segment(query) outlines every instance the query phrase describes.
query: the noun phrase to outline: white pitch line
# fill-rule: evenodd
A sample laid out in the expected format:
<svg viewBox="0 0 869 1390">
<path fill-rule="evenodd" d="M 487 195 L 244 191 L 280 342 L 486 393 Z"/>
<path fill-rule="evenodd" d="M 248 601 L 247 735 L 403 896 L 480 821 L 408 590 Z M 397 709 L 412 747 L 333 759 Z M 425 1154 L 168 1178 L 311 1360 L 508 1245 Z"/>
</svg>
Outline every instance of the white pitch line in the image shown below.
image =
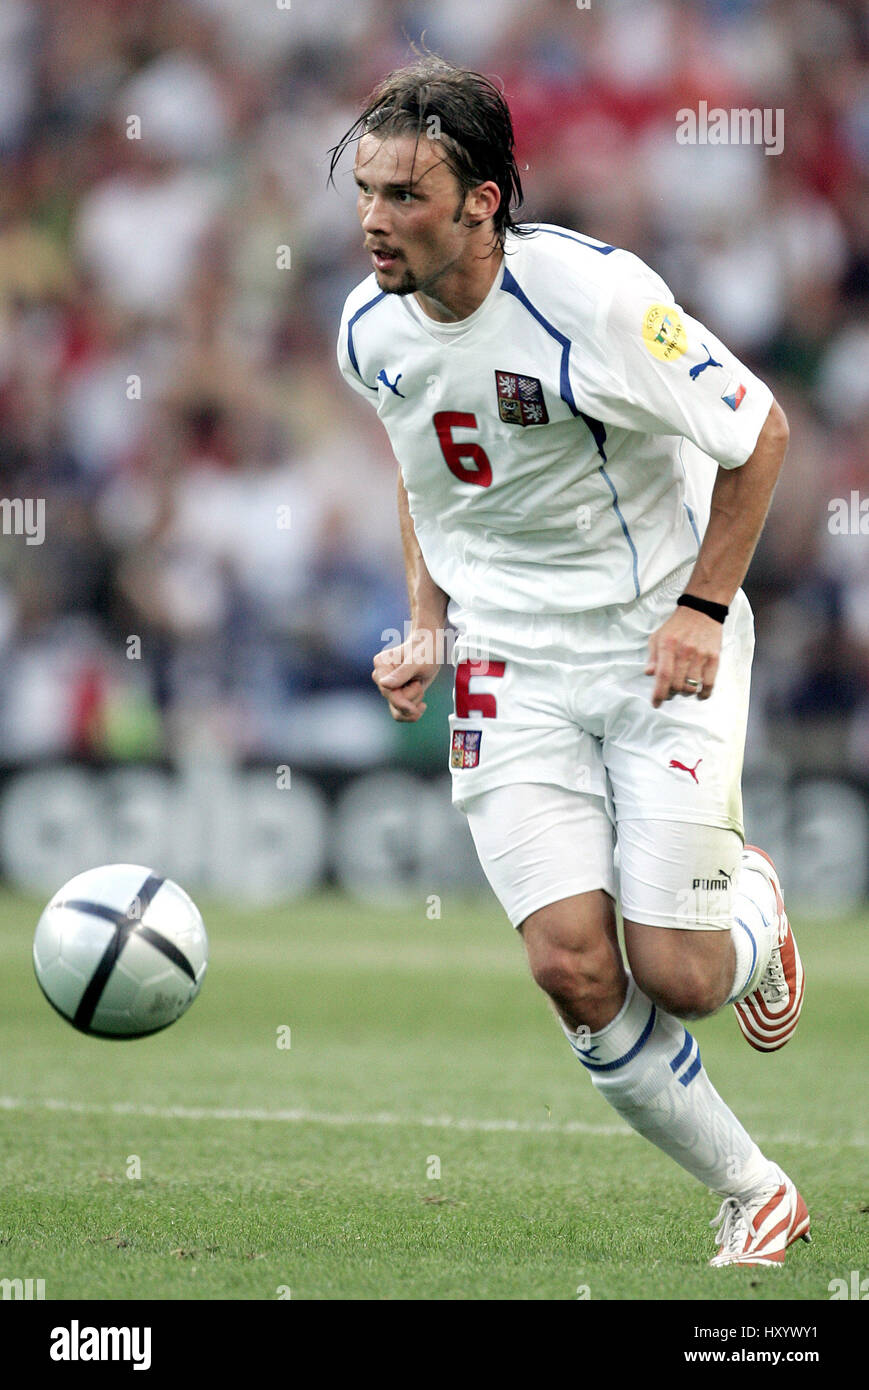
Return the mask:
<svg viewBox="0 0 869 1390">
<path fill-rule="evenodd" d="M 110 1115 L 142 1118 L 229 1121 L 257 1121 L 287 1123 L 307 1123 L 345 1127 L 411 1127 L 442 1128 L 473 1132 L 580 1133 L 606 1137 L 632 1137 L 634 1132 L 627 1127 L 614 1125 L 596 1125 L 573 1120 L 565 1123 L 523 1121 L 507 1119 L 480 1119 L 444 1116 L 404 1116 L 389 1112 L 354 1114 L 315 1111 L 304 1109 L 217 1108 L 177 1106 L 161 1107 L 124 1102 L 104 1104 L 47 1098 L 35 1099 L 0 1096 L 0 1110 L 43 1110 L 84 1115 Z"/>
<path fill-rule="evenodd" d="M 103 1104 L 50 1098 L 34 1099 L 0 1095 L 0 1111 L 40 1110 L 81 1115 L 98 1115 L 167 1120 L 309 1123 L 338 1127 L 416 1127 L 446 1129 L 476 1133 L 582 1134 L 600 1137 L 634 1138 L 636 1132 L 626 1126 L 598 1124 L 576 1121 L 561 1122 L 438 1116 L 409 1116 L 386 1112 L 359 1114 L 325 1112 L 303 1109 L 220 1108 L 175 1106 L 154 1106 L 125 1102 Z M 762 1136 L 764 1142 L 820 1147 L 868 1147 L 869 1138 L 857 1134 L 848 1139 L 820 1139 L 809 1135 L 784 1134 Z"/>
</svg>

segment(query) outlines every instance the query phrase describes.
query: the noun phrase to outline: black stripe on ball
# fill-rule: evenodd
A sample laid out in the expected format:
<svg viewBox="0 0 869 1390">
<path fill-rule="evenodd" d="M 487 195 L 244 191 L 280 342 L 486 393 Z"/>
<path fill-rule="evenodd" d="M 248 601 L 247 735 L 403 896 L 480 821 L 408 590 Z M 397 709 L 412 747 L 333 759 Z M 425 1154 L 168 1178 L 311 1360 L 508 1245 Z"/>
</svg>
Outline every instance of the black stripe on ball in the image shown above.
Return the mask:
<svg viewBox="0 0 869 1390">
<path fill-rule="evenodd" d="M 173 943 L 152 928 L 143 926 L 141 920 L 165 880 L 157 875 L 150 874 L 125 911 L 121 912 L 103 904 L 84 900 L 68 900 L 63 906 L 107 920 L 115 926 L 115 933 L 107 945 L 83 994 L 72 1022 L 76 1028 L 89 1033 L 92 1019 L 115 966 L 132 932 L 137 931 L 195 982 L 195 973 L 189 961 Z"/>
</svg>

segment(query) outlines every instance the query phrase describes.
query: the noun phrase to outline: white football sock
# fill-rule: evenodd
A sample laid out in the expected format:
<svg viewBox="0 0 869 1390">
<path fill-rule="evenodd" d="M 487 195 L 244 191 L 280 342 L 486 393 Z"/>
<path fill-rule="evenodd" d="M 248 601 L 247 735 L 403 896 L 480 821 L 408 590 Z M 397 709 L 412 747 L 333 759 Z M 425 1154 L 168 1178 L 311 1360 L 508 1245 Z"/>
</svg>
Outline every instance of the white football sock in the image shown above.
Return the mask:
<svg viewBox="0 0 869 1390">
<path fill-rule="evenodd" d="M 736 955 L 734 980 L 726 1003 L 741 999 L 755 989 L 769 962 L 770 954 L 777 940 L 776 929 L 777 917 L 775 893 L 768 879 L 761 872 L 742 864 L 734 893 L 732 938 Z"/>
<path fill-rule="evenodd" d="M 609 1025 L 594 1034 L 583 1028 L 573 1032 L 561 1024 L 575 1053 L 588 1071 L 597 1090 L 630 1125 L 714 1192 L 746 1198 L 767 1186 L 777 1170 L 763 1154 L 713 1088 L 702 1065 L 698 1045 L 681 1023 L 652 1004 L 629 976 L 627 997 L 619 1014 Z"/>
</svg>

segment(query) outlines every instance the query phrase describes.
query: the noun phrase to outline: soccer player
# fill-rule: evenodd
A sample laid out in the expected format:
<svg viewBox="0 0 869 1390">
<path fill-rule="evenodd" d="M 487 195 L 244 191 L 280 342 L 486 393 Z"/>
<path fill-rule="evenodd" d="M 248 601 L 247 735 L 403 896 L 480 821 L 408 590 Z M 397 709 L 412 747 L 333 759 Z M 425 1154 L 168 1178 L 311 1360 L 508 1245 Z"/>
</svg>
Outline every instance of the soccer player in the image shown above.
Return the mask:
<svg viewBox="0 0 869 1390">
<path fill-rule="evenodd" d="M 377 409 L 399 463 L 398 504 L 411 604 L 411 630 L 405 643 L 375 655 L 373 677 L 397 721 L 417 721 L 440 665 L 446 624 L 456 629 L 455 711 L 450 720 L 453 799 L 466 814 L 483 869 L 525 946 L 533 977 L 551 999 L 569 1043 L 599 1092 L 627 1122 L 722 1198 L 713 1265 L 782 1263 L 789 1244 L 810 1236 L 807 1207 L 786 1173 L 762 1152 L 710 1084 L 695 1040 L 683 1023 L 733 1002 L 741 1030 L 753 1048 L 773 1052 L 794 1033 L 803 998 L 803 973 L 773 864 L 761 850 L 744 846 L 740 784 L 753 647 L 753 615 L 740 588 L 764 522 L 789 435 L 784 415 L 769 391 L 710 331 L 682 310 L 660 278 L 634 255 L 559 226 L 516 224 L 511 213 L 522 197 L 509 109 L 498 88 L 483 76 L 428 56 L 386 77 L 332 153 L 332 168 L 353 143 L 360 222 L 374 271 L 347 298 L 338 343 L 339 365 L 348 383 Z M 682 459 L 686 439 L 719 464 L 710 503 L 695 465 Z M 624 916 L 625 965 L 617 938 L 615 901 Z"/>
</svg>

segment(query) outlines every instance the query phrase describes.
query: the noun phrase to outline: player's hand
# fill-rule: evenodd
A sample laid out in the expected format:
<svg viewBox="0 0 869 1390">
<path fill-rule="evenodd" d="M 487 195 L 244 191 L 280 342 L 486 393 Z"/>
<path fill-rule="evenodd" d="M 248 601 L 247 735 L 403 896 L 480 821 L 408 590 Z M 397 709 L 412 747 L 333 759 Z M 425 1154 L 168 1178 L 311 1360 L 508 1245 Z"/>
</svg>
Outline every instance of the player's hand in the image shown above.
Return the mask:
<svg viewBox="0 0 869 1390">
<path fill-rule="evenodd" d="M 712 692 L 718 669 L 722 639 L 722 625 L 715 620 L 695 610 L 681 606 L 649 637 L 649 658 L 645 674 L 655 677 L 651 703 L 656 708 L 675 695 L 694 696 L 701 700 L 708 699 Z"/>
<path fill-rule="evenodd" d="M 416 722 L 427 708 L 423 698 L 426 690 L 436 677 L 442 663 L 432 659 L 437 652 L 438 633 L 423 629 L 414 629 L 404 643 L 377 653 L 374 657 L 372 679 L 388 703 L 392 717 L 399 722 Z"/>
</svg>

